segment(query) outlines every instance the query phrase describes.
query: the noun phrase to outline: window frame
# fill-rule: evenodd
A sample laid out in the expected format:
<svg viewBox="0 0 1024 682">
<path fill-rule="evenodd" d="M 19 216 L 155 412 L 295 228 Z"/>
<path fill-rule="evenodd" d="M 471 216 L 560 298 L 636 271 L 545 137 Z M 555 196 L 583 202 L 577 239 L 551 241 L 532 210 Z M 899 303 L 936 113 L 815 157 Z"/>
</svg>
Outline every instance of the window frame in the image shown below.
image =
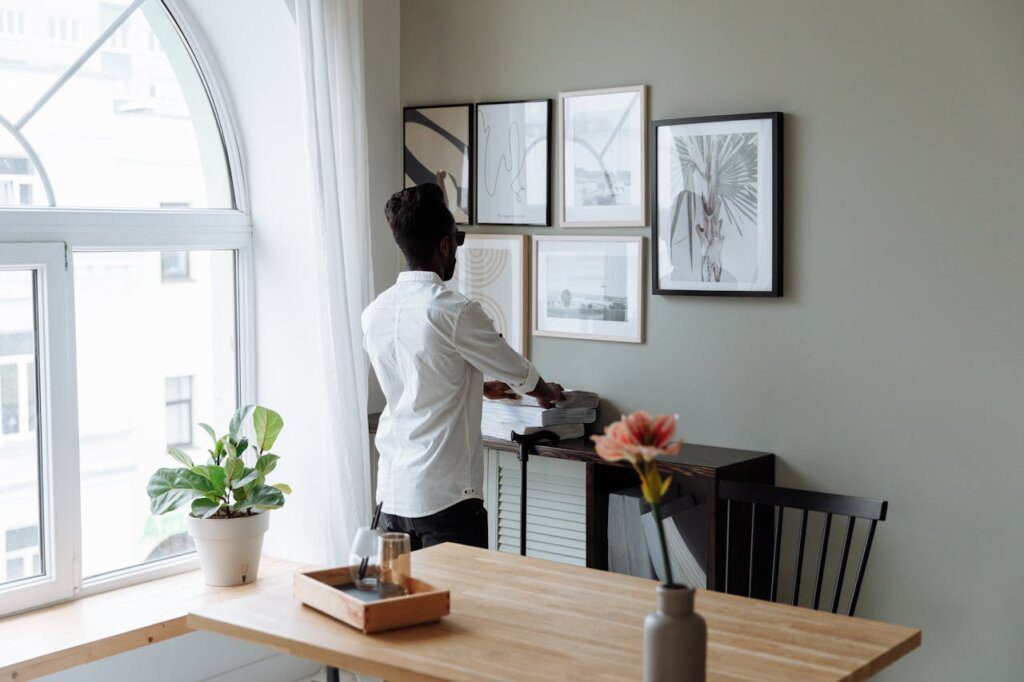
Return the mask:
<svg viewBox="0 0 1024 682">
<path fill-rule="evenodd" d="M 53 582 L 51 590 L 43 592 L 18 585 L 0 590 L 0 616 L 159 578 L 198 568 L 195 552 L 103 574 L 84 581 L 81 572 L 81 521 L 77 410 L 77 367 L 74 310 L 74 254 L 81 252 L 227 250 L 235 253 L 236 379 L 239 405 L 255 402 L 256 350 L 253 244 L 253 230 L 236 118 L 218 65 L 209 46 L 182 0 L 161 0 L 195 66 L 205 90 L 220 133 L 234 209 L 132 209 L 58 208 L 52 207 L 0 208 L 0 263 L 7 252 L 45 249 L 52 261 L 47 267 L 58 266 L 65 311 L 57 325 L 47 332 L 67 339 L 59 369 L 66 379 L 56 381 L 54 372 L 44 373 L 40 354 L 38 392 L 52 397 L 67 416 L 57 425 L 48 411 L 37 414 L 37 431 L 52 430 L 53 464 L 59 479 L 48 483 L 43 497 L 59 504 L 41 519 L 44 534 L 59 530 L 42 551 L 62 552 L 60 579 Z"/>
<path fill-rule="evenodd" d="M 0 613 L 19 611 L 72 595 L 77 580 L 75 562 L 79 526 L 73 522 L 78 511 L 78 474 L 76 411 L 73 389 L 75 385 L 73 364 L 72 293 L 66 263 L 66 249 L 61 242 L 5 244 L 0 253 L 0 269 L 33 270 L 37 272 L 34 296 L 36 324 L 35 334 L 38 404 L 36 436 L 39 464 L 38 484 L 40 489 L 39 512 L 41 562 L 46 568 L 44 575 L 20 580 L 0 586 Z"/>
</svg>

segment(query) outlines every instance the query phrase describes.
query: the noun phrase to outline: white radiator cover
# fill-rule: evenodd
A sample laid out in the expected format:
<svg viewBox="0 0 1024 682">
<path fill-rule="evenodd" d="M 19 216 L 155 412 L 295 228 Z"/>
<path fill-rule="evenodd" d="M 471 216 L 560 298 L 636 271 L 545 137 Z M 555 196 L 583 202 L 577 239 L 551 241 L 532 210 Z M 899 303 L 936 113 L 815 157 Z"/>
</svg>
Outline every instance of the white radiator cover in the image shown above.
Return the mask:
<svg viewBox="0 0 1024 682">
<path fill-rule="evenodd" d="M 586 464 L 536 456 L 528 461 L 527 555 L 579 566 L 586 566 Z M 485 449 L 485 505 L 488 511 L 490 549 L 519 554 L 520 522 L 520 464 L 514 454 Z"/>
</svg>

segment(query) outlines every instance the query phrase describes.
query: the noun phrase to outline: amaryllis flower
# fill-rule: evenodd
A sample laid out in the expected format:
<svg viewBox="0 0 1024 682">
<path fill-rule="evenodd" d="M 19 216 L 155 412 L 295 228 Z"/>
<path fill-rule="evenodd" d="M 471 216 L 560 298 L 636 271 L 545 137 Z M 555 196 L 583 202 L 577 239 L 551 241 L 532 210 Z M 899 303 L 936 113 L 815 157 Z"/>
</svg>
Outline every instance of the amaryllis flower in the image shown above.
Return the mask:
<svg viewBox="0 0 1024 682">
<path fill-rule="evenodd" d="M 627 416 L 605 428 L 605 434 L 592 436 L 597 453 L 605 460 L 612 461 L 627 460 L 635 465 L 641 461 L 648 462 L 659 456 L 677 454 L 682 443 L 672 441 L 676 426 L 677 417 L 672 415 L 661 415 L 654 417 L 650 413 L 641 410 Z"/>
</svg>

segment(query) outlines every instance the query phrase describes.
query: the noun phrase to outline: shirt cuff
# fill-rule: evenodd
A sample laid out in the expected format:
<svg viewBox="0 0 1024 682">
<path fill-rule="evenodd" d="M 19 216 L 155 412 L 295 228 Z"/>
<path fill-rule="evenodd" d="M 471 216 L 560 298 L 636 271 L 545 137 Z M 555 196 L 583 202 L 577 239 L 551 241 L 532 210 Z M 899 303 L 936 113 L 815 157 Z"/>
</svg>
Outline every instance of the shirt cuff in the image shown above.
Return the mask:
<svg viewBox="0 0 1024 682">
<path fill-rule="evenodd" d="M 526 377 L 522 382 L 509 384 L 511 388 L 521 395 L 529 393 L 535 389 L 541 377 L 535 366 L 527 360 L 528 368 L 528 373 Z"/>
</svg>

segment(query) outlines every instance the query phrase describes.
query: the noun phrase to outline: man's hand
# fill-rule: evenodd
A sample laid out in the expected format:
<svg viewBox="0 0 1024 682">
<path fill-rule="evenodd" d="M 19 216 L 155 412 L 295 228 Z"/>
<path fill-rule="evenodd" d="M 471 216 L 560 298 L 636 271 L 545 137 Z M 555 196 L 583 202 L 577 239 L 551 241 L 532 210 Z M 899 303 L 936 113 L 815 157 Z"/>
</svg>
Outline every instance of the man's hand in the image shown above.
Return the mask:
<svg viewBox="0 0 1024 682">
<path fill-rule="evenodd" d="M 484 383 L 483 392 L 484 397 L 491 400 L 510 399 L 519 397 L 505 382 L 497 381 L 489 381 Z"/>
<path fill-rule="evenodd" d="M 555 403 L 565 399 L 564 391 L 561 385 L 554 383 L 547 383 L 541 378 L 533 391 L 526 394 L 537 399 L 538 403 L 545 409 L 553 407 Z"/>
</svg>

